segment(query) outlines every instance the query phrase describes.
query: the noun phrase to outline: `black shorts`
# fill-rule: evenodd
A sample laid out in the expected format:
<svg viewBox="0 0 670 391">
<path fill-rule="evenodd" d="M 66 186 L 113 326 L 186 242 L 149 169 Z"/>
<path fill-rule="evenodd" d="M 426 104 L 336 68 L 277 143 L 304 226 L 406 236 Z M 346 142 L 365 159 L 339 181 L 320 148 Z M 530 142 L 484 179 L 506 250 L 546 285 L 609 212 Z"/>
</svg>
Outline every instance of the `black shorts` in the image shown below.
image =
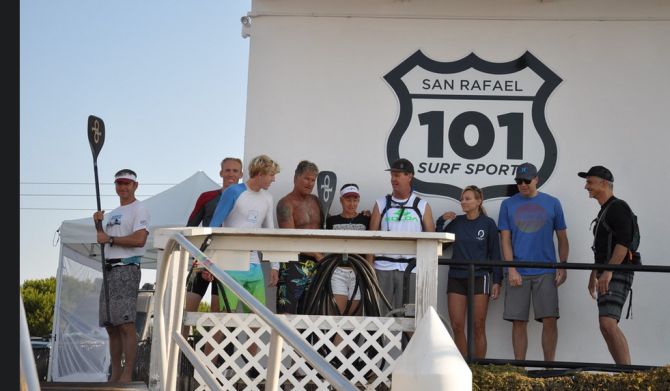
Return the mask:
<svg viewBox="0 0 670 391">
<path fill-rule="evenodd" d="M 460 278 L 448 277 L 447 294 L 452 293 L 464 295 L 467 295 L 468 289 L 468 278 Z M 490 275 L 475 277 L 474 294 L 485 294 L 490 295 L 491 285 L 490 279 L 491 281 Z"/>
<path fill-rule="evenodd" d="M 597 300 L 599 312 L 599 316 L 604 316 L 612 318 L 618 321 L 620 320 L 622 310 L 632 286 L 634 276 L 634 272 L 630 272 L 614 271 L 608 287 L 608 293 L 603 295 L 599 294 Z M 598 277 L 601 273 L 597 273 Z"/>
<path fill-rule="evenodd" d="M 199 270 L 193 278 L 192 286 L 188 287 L 187 291 L 195 293 L 203 297 L 208 289 L 210 282 L 204 279 L 201 274 Z M 215 283 L 217 280 L 215 279 L 211 282 L 215 282 L 212 284 L 212 295 L 218 295 L 218 284 Z"/>
</svg>

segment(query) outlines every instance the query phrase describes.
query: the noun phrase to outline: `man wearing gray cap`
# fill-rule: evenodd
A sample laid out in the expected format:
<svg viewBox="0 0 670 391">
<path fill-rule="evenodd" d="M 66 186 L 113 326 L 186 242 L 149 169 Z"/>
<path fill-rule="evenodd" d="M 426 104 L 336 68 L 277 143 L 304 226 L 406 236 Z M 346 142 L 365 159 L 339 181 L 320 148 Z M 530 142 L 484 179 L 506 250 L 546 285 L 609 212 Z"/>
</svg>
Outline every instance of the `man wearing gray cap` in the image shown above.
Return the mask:
<svg viewBox="0 0 670 391">
<path fill-rule="evenodd" d="M 537 191 L 538 175 L 536 167 L 530 163 L 523 163 L 516 168 L 515 181 L 519 192 L 502 202 L 499 215 L 498 226 L 501 232 L 501 244 L 504 261 L 518 261 L 556 263 L 556 251 L 553 238 L 555 232 L 558 242 L 558 256 L 561 263 L 567 262 L 569 247 L 565 220 L 560 202 L 556 197 Z M 527 331 L 530 303 L 532 298 L 535 320 L 543 323 L 542 336 L 542 345 L 545 361 L 554 361 L 558 336 L 557 321 L 559 317 L 558 288 L 566 279 L 566 270 L 547 268 L 522 268 L 508 267 L 506 272 L 504 309 L 503 318 L 513 323 L 512 338 L 515 360 L 525 360 L 527 349 Z"/>
<path fill-rule="evenodd" d="M 613 191 L 613 176 L 610 170 L 602 166 L 593 166 L 586 172 L 579 172 L 578 176 L 587 179 L 584 188 L 588 191 L 589 197 L 597 200 L 601 208 L 593 224 L 594 239 L 592 248 L 596 264 L 608 264 L 639 263 L 639 254 L 635 252 L 637 246 L 632 244 L 634 237 L 634 214 L 626 202 L 614 196 Z M 634 272 L 630 271 L 613 271 L 593 270 L 590 275 L 588 285 L 588 290 L 592 297 L 597 300 L 599 315 L 599 326 L 611 354 L 616 364 L 630 365 L 631 361 L 627 340 L 618 325 L 623 306 L 631 289 Z"/>
</svg>

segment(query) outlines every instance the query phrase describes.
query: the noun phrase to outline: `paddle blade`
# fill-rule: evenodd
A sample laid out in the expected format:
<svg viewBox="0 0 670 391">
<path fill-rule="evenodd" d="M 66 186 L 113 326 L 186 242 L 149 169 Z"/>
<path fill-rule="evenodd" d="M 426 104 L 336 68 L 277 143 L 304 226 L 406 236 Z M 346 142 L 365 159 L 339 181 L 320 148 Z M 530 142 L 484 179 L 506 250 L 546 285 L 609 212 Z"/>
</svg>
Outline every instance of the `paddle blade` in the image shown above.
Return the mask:
<svg viewBox="0 0 670 391">
<path fill-rule="evenodd" d="M 87 128 L 89 144 L 92 152 L 94 161 L 96 161 L 99 153 L 101 150 L 104 143 L 105 137 L 105 127 L 104 123 L 102 119 L 93 115 L 89 115 L 88 120 L 88 124 Z"/>
<path fill-rule="evenodd" d="M 320 171 L 317 177 L 317 192 L 322 212 L 327 216 L 331 205 L 335 197 L 336 191 L 337 179 L 335 173 L 331 171 Z"/>
</svg>

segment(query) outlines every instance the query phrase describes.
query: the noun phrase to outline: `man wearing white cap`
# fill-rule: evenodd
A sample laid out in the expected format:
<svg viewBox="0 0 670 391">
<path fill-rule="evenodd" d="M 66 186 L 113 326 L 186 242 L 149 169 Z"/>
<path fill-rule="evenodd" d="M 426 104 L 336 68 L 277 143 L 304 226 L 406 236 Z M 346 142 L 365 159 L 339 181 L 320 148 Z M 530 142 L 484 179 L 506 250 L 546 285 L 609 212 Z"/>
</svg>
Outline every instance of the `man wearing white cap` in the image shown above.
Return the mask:
<svg viewBox="0 0 670 391">
<path fill-rule="evenodd" d="M 105 249 L 105 268 L 106 288 L 101 289 L 99 311 L 99 325 L 106 328 L 108 334 L 111 360 L 111 375 L 108 382 L 126 383 L 131 381 L 136 358 L 137 340 L 135 324 L 139 284 L 141 279 L 140 260 L 145 252 L 144 248 L 148 235 L 149 214 L 143 204 L 134 197 L 138 187 L 137 176 L 135 172 L 129 169 L 122 169 L 115 174 L 115 189 L 121 204 L 105 217 L 104 211 L 95 212 L 93 216 L 97 228 L 97 242 L 103 246 L 108 245 Z M 122 353 L 125 361 L 122 367 Z M 106 297 L 106 290 L 109 294 L 109 298 Z"/>
</svg>

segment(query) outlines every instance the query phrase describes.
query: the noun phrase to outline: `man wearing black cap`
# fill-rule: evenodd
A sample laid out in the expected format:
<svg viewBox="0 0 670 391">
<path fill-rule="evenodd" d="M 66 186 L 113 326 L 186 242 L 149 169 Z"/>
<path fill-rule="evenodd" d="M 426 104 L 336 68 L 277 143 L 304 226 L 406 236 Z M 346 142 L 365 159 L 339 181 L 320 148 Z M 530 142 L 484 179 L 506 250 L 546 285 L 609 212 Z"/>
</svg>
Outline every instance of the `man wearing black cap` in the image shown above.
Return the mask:
<svg viewBox="0 0 670 391">
<path fill-rule="evenodd" d="M 412 164 L 409 160 L 401 158 L 395 161 L 387 171 L 391 172 L 392 193 L 377 199 L 374 206 L 370 221 L 370 230 L 375 230 L 409 232 L 435 232 L 435 227 L 430 204 L 416 196 L 412 190 L 412 180 L 414 176 L 414 169 Z M 374 265 L 381 290 L 390 303 L 393 309 L 401 308 L 403 304 L 404 271 L 407 267 L 407 262 L 416 258 L 411 254 L 385 255 L 375 255 Z"/>
<path fill-rule="evenodd" d="M 633 214 L 626 202 L 615 197 L 613 193 L 613 176 L 609 169 L 602 166 L 593 166 L 586 172 L 579 172 L 578 176 L 587 179 L 584 188 L 588 191 L 589 197 L 597 200 L 601 208 L 594 222 L 593 230 L 594 238 L 593 247 L 595 263 L 600 264 L 620 264 L 633 259 L 633 253 L 629 250 L 633 237 Z M 631 289 L 634 272 L 624 271 L 601 271 L 593 270 L 590 275 L 588 285 L 588 291 L 598 304 L 600 329 L 610 352 L 616 364 L 630 365 L 631 361 L 627 340 L 618 325 L 623 306 Z"/>
<path fill-rule="evenodd" d="M 135 198 L 135 192 L 138 187 L 136 172 L 124 168 L 115 174 L 115 189 L 121 205 L 109 213 L 106 219 L 104 211 L 95 212 L 93 216 L 97 228 L 97 242 L 105 247 L 106 286 L 101 289 L 99 309 L 99 325 L 106 328 L 109 338 L 109 345 L 111 360 L 111 375 L 108 382 L 131 382 L 135 363 L 137 347 L 137 339 L 135 323 L 137 310 L 137 297 L 141 277 L 140 260 L 145 252 L 144 248 L 148 235 L 149 214 L 142 203 Z M 122 367 L 122 353 L 125 362 Z M 107 290 L 110 298 L 106 298 Z"/>
<path fill-rule="evenodd" d="M 567 262 L 569 247 L 565 220 L 560 202 L 556 197 L 537 191 L 538 175 L 536 167 L 530 163 L 523 163 L 516 168 L 515 179 L 519 193 L 501 202 L 498 225 L 501 232 L 501 244 L 504 261 L 518 261 L 556 263 L 556 251 L 553 238 L 555 232 L 558 242 L 558 253 L 560 262 Z M 566 277 L 565 269 L 525 268 L 508 267 L 505 282 L 505 294 L 503 318 L 513 323 L 512 343 L 516 360 L 525 360 L 527 349 L 527 328 L 530 304 L 532 298 L 535 319 L 543 323 L 542 336 L 542 346 L 545 361 L 554 361 L 558 335 L 557 320 L 559 316 L 558 295 L 557 287 L 565 281 Z"/>
</svg>

